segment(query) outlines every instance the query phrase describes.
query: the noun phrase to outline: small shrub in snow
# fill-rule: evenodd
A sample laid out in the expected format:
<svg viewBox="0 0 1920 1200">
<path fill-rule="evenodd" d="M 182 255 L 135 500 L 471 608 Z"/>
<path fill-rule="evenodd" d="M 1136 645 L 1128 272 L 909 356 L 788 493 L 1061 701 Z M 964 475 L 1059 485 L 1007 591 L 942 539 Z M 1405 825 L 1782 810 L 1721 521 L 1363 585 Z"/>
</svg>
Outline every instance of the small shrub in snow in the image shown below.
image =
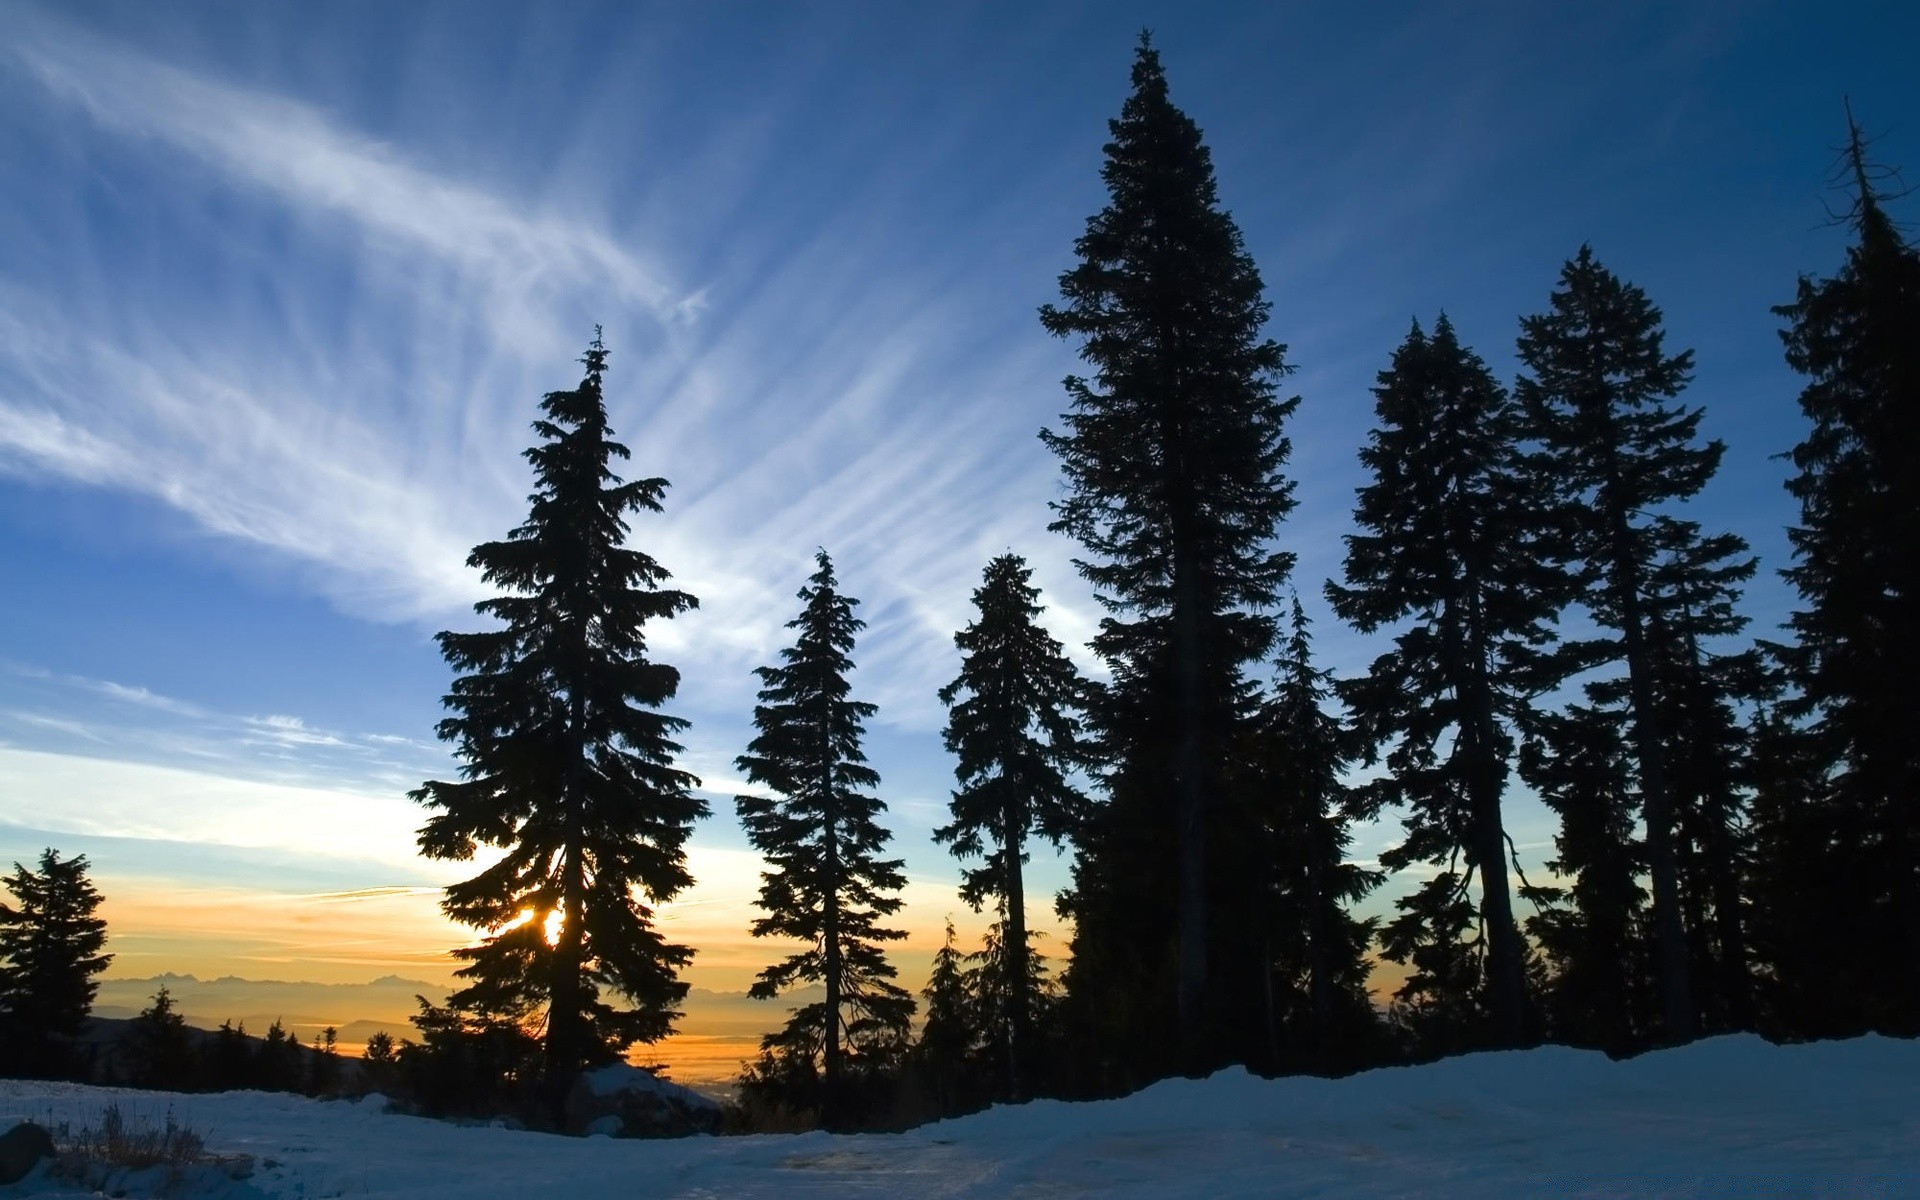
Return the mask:
<svg viewBox="0 0 1920 1200">
<path fill-rule="evenodd" d="M 107 1104 L 97 1124 L 76 1129 L 63 1122 L 51 1131 L 57 1152 L 50 1172 L 57 1178 L 109 1194 L 132 1194 L 154 1190 L 167 1195 L 189 1189 L 201 1191 L 205 1178 L 240 1179 L 251 1173 L 252 1161 L 245 1156 L 217 1156 L 207 1152 L 204 1135 L 177 1120 L 170 1108 L 161 1125 L 128 1119 L 117 1104 Z"/>
</svg>

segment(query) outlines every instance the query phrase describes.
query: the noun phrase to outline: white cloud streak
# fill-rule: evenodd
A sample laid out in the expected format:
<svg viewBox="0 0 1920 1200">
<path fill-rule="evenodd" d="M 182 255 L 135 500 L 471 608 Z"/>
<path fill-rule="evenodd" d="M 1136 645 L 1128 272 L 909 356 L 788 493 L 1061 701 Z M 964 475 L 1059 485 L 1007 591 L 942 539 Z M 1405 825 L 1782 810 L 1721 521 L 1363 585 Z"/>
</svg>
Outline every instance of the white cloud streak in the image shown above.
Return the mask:
<svg viewBox="0 0 1920 1200">
<path fill-rule="evenodd" d="M 534 394 L 571 381 L 552 314 L 612 300 L 650 315 L 617 341 L 611 400 L 617 429 L 636 450 L 633 473 L 667 473 L 677 484 L 664 517 L 641 516 L 634 534 L 703 605 L 653 635 L 683 671 L 688 706 L 743 714 L 752 697 L 751 668 L 773 659 L 815 545 L 828 547 L 872 625 L 859 657 L 884 720 L 932 729 L 940 717 L 932 694 L 952 671 L 951 641 L 986 558 L 1012 548 L 1032 558 L 1066 640 L 1077 646 L 1098 619 L 1044 527 L 1054 470 L 1030 436 L 1055 395 L 1047 351 L 975 360 L 956 350 L 973 340 L 956 294 L 874 273 L 873 225 L 894 215 L 848 199 L 847 216 L 797 246 L 779 246 L 720 281 L 680 295 L 638 250 L 585 217 L 555 215 L 443 175 L 295 100 L 218 83 L 50 23 L 38 23 L 12 53 L 53 99 L 115 136 L 150 140 L 202 175 L 242 186 L 307 222 L 339 226 L 318 252 L 359 265 L 374 315 L 389 340 L 354 355 L 310 333 L 297 295 L 286 318 L 243 331 L 97 294 L 63 298 L 0 287 L 0 470 L 110 487 L 155 499 L 226 541 L 266 549 L 347 611 L 380 619 L 455 624 L 484 588 L 463 562 L 470 547 L 518 522 L 527 484 L 518 458 Z M 74 304 L 111 310 L 115 337 L 76 337 Z M 911 190 L 892 177 L 876 193 L 897 207 Z M 508 336 L 472 357 L 475 328 Z"/>
</svg>

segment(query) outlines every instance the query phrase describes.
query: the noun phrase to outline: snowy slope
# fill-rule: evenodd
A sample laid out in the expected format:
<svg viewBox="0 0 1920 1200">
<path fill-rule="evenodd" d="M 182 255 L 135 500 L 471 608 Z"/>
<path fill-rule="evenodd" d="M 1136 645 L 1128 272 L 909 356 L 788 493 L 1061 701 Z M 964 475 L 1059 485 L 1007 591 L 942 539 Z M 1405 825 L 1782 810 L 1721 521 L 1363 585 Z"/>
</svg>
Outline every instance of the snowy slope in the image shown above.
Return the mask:
<svg viewBox="0 0 1920 1200">
<path fill-rule="evenodd" d="M 171 1110 L 207 1135 L 212 1150 L 252 1154 L 264 1165 L 225 1196 L 520 1197 L 849 1197 L 1433 1195 L 1920 1195 L 1920 1043 L 1875 1038 L 1778 1048 L 1751 1037 L 1725 1037 L 1616 1064 L 1595 1053 L 1555 1048 L 1475 1055 L 1422 1067 L 1381 1070 L 1344 1080 L 1260 1080 L 1235 1070 L 1201 1081 L 1167 1081 L 1121 1101 L 1083 1104 L 1044 1102 L 995 1110 L 897 1135 L 700 1138 L 669 1142 L 578 1140 L 501 1129 L 462 1127 L 375 1111 L 371 1106 L 253 1093 L 185 1097 L 0 1080 L 0 1117 L 89 1122 L 109 1100 L 158 1120 Z M 61 1195 L 40 1178 L 7 1194 Z"/>
</svg>

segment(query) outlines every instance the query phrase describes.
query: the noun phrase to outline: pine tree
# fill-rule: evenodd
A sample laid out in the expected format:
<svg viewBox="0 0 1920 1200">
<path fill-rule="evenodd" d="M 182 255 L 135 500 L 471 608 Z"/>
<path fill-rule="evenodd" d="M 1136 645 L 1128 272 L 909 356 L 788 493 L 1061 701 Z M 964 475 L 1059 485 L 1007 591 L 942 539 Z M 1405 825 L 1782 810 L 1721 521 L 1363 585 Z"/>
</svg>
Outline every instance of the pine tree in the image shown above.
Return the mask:
<svg viewBox="0 0 1920 1200">
<path fill-rule="evenodd" d="M 384 1030 L 378 1030 L 369 1036 L 363 1051 L 363 1060 L 368 1063 L 378 1065 L 385 1065 L 393 1062 L 396 1048 L 392 1036 Z"/>
<path fill-rule="evenodd" d="M 1675 827 L 1676 867 L 1689 946 L 1690 972 L 1701 1029 L 1710 1033 L 1751 1030 L 1755 1020 L 1749 901 L 1744 891 L 1753 847 L 1749 817 L 1751 739 L 1741 716 L 1772 688 L 1758 650 L 1750 647 L 1723 653 L 1712 647 L 1743 633 L 1748 620 L 1738 609 L 1742 584 L 1754 574 L 1758 560 L 1742 556 L 1746 544 L 1736 536 L 1700 537 L 1682 524 L 1688 536 L 1657 565 L 1649 591 L 1649 644 L 1654 653 L 1657 693 L 1662 699 Z"/>
<path fill-rule="evenodd" d="M 880 944 L 905 935 L 879 923 L 901 909 L 902 863 L 878 857 L 891 834 L 877 822 L 886 805 L 870 793 L 880 782 L 861 749 L 864 723 L 876 706 L 850 698 L 851 649 L 863 623 L 852 615 L 858 601 L 839 592 L 830 559 L 823 549 L 816 557 L 817 571 L 799 593 L 803 610 L 787 627 L 798 631 L 796 643 L 782 652 L 783 666 L 757 668 L 762 685 L 753 718 L 758 734 L 736 763 L 750 781 L 774 792 L 777 798 L 737 796 L 738 814 L 751 842 L 768 859 L 757 903 L 765 914 L 751 925 L 752 934 L 798 940 L 805 948 L 762 971 L 749 994 L 767 1000 L 801 982 L 824 984 L 825 1001 L 795 1009 L 785 1029 L 762 1042 L 777 1078 L 819 1079 L 822 1122 L 834 1128 L 852 1117 L 849 1076 L 881 1064 L 903 1045 L 914 1006 L 910 995 L 890 981 L 897 975 Z"/>
<path fill-rule="evenodd" d="M 1519 1045 L 1530 1039 L 1523 945 L 1514 914 L 1502 800 L 1513 752 L 1513 728 L 1529 714 L 1536 663 L 1566 596 L 1565 581 L 1542 561 L 1541 547 L 1552 531 L 1539 521 L 1538 486 L 1519 445 L 1520 412 L 1477 355 L 1460 343 L 1444 314 L 1429 337 L 1416 323 L 1375 386 L 1377 426 L 1359 457 L 1373 480 L 1359 490 L 1354 520 L 1362 532 L 1348 536 L 1344 587 L 1329 583 L 1326 592 L 1337 613 L 1364 634 L 1399 625 L 1393 649 L 1377 658 L 1366 675 L 1340 685 L 1371 765 L 1385 753 L 1386 773 L 1360 789 L 1359 811 L 1371 817 L 1390 805 L 1405 809 L 1406 837 L 1380 860 L 1396 872 L 1422 862 L 1447 868 L 1400 905 L 1403 916 L 1389 927 L 1388 956 L 1407 963 L 1418 953 L 1446 970 L 1415 970 L 1409 988 L 1462 987 L 1484 995 L 1492 1026 L 1460 1033 L 1471 1043 Z M 1466 960 L 1439 945 L 1460 938 L 1469 926 L 1483 930 Z M 1477 880 L 1481 899 L 1472 921 L 1462 901 Z M 1453 995 L 1445 1007 L 1466 1013 L 1482 1001 Z"/>
<path fill-rule="evenodd" d="M 1623 1054 L 1643 1048 L 1654 1040 L 1658 1024 L 1643 876 L 1645 848 L 1637 833 L 1631 770 L 1617 712 L 1574 703 L 1561 712 L 1533 716 L 1520 758 L 1520 773 L 1561 820 L 1553 858 L 1545 865 L 1568 885 L 1534 890 L 1538 913 L 1527 923 L 1549 967 L 1545 1004 L 1548 1028 L 1556 1041 Z"/>
<path fill-rule="evenodd" d="M 188 1090 L 195 1085 L 194 1057 L 183 1015 L 178 1012 L 169 989 L 163 985 L 151 999 L 150 1005 L 128 1023 L 125 1038 L 132 1081 L 136 1086 L 177 1091 Z"/>
<path fill-rule="evenodd" d="M 1059 999 L 1059 982 L 1050 974 L 1047 957 L 1038 947 L 1046 935 L 1036 930 L 1026 930 L 1026 953 L 1015 956 L 1006 945 L 1006 923 L 997 920 L 989 924 L 979 949 L 966 955 L 965 985 L 975 1025 L 986 1032 L 1011 1028 L 1013 1008 L 1018 1004 L 1027 1034 L 1021 1061 L 1023 1079 L 1045 1079 L 1051 1028 Z M 1018 977 L 1007 974 L 1017 966 L 1024 973 Z"/>
<path fill-rule="evenodd" d="M 1885 957 L 1878 948 L 1864 949 L 1851 922 L 1874 908 L 1877 880 L 1859 869 L 1858 850 L 1864 839 L 1857 812 L 1828 802 L 1829 759 L 1815 734 L 1781 714 L 1781 704 L 1768 704 L 1750 718 L 1745 782 L 1751 793 L 1752 840 L 1745 891 L 1752 907 L 1752 954 L 1760 969 L 1756 988 L 1760 1030 L 1774 1040 L 1854 1036 L 1868 1026 L 1861 1000 L 1884 986 Z"/>
<path fill-rule="evenodd" d="M 1355 758 L 1342 723 L 1323 707 L 1331 692 L 1330 675 L 1313 665 L 1308 620 L 1296 596 L 1276 682 L 1253 728 L 1253 785 L 1247 793 L 1259 798 L 1259 860 L 1266 893 L 1256 921 L 1262 941 L 1256 960 L 1262 965 L 1267 1014 L 1264 1064 L 1274 1070 L 1336 1071 L 1360 1066 L 1374 1021 L 1367 985 L 1373 922 L 1355 919 L 1348 908 L 1380 883 L 1381 874 L 1346 860 L 1352 795 L 1342 777 Z"/>
<path fill-rule="evenodd" d="M 969 1107 L 970 1077 L 982 1038 L 964 964 L 966 957 L 956 947 L 954 926 L 949 918 L 941 948 L 935 954 L 929 981 L 921 993 L 925 1003 L 926 1020 L 914 1049 L 915 1062 L 929 1084 L 940 1113 L 951 1116 Z"/>
<path fill-rule="evenodd" d="M 300 1068 L 299 1056 L 301 1047 L 297 1037 L 287 1031 L 281 1019 L 277 1017 L 253 1052 L 253 1085 L 261 1090 L 272 1091 L 296 1091 L 303 1081 L 304 1075 Z"/>
<path fill-rule="evenodd" d="M 84 854 L 65 859 L 49 847 L 40 855 L 37 871 L 15 863 L 13 873 L 0 879 L 13 897 L 14 905 L 0 904 L 0 1066 L 21 1074 L 57 1074 L 66 1068 L 67 1040 L 79 1034 L 91 1010 L 98 987 L 97 979 L 114 957 L 101 952 L 106 940 L 106 922 L 94 914 L 103 899 L 86 875 L 90 864 Z"/>
<path fill-rule="evenodd" d="M 1796 643 L 1780 650 L 1824 758 L 1838 768 L 1815 796 L 1827 816 L 1823 840 L 1847 847 L 1856 884 L 1845 908 L 1828 908 L 1827 937 L 1846 940 L 1861 964 L 1850 993 L 1856 1002 L 1836 1033 L 1873 1028 L 1909 1036 L 1920 1032 L 1920 745 L 1914 734 L 1920 719 L 1920 553 L 1920 478 L 1910 461 L 1920 441 L 1920 251 L 1895 226 L 1851 110 L 1844 167 L 1854 198 L 1845 219 L 1857 236 L 1840 270 L 1828 280 L 1800 279 L 1795 302 L 1774 310 L 1791 323 L 1782 333 L 1788 363 L 1809 380 L 1799 400 L 1812 428 L 1790 454 L 1797 473 L 1786 486 L 1800 504 L 1800 523 L 1789 531 L 1795 563 L 1782 572 L 1806 605 L 1789 619 Z M 1781 963 L 1786 972 L 1811 970 L 1811 963 Z M 1801 870 L 1790 858 L 1779 869 Z"/>
<path fill-rule="evenodd" d="M 336 1086 L 339 1076 L 338 1029 L 333 1026 L 327 1026 L 313 1039 L 306 1090 L 309 1095 L 322 1096 L 331 1094 Z"/>
<path fill-rule="evenodd" d="M 492 867 L 447 889 L 442 908 L 452 919 L 486 932 L 479 945 L 454 950 L 467 985 L 450 999 L 455 1009 L 544 1019 L 544 1063 L 556 1088 L 571 1070 L 667 1035 L 688 987 L 676 977 L 693 952 L 664 940 L 650 908 L 690 885 L 683 848 L 691 826 L 708 808 L 689 789 L 699 781 L 671 765 L 685 721 L 658 711 L 678 690 L 678 671 L 647 657 L 646 624 L 694 608 L 694 597 L 660 587 L 669 575 L 652 557 L 625 545 L 629 513 L 660 511 L 665 479 L 620 480 L 609 464 L 630 455 L 610 434 L 602 388 L 607 352 L 596 334 L 579 387 L 547 394 L 533 428 L 542 442 L 525 452 L 536 478 L 528 519 L 505 539 L 478 545 L 467 562 L 504 593 L 475 605 L 498 629 L 438 635 L 441 651 L 459 675 L 445 701 L 454 714 L 437 727 L 464 761 L 460 782 L 427 782 L 411 796 L 434 811 L 419 835 L 424 855 L 467 862 L 482 845 L 506 851 Z M 609 989 L 629 1004 L 620 1008 L 603 996 Z"/>
<path fill-rule="evenodd" d="M 1195 123 L 1171 103 L 1159 57 L 1144 34 L 1132 70 L 1133 90 L 1111 128 L 1102 174 L 1110 199 L 1075 244 L 1079 262 L 1059 278 L 1063 304 L 1042 307 L 1041 322 L 1054 336 L 1077 336 L 1092 378 L 1068 377 L 1065 432 L 1042 431 L 1042 440 L 1060 457 L 1068 488 L 1051 527 L 1077 538 L 1089 556 L 1076 564 L 1110 612 L 1093 644 L 1114 673 L 1093 722 L 1115 758 L 1104 779 L 1111 799 L 1075 868 L 1075 975 L 1081 989 L 1104 992 L 1122 979 L 1094 980 L 1107 965 L 1133 973 L 1126 986 L 1173 987 L 1174 1013 L 1143 1012 L 1144 1023 L 1123 1036 L 1137 1058 L 1170 1039 L 1173 1065 L 1193 1073 L 1221 1062 L 1219 1007 L 1228 1000 L 1212 982 L 1207 947 L 1222 916 L 1209 881 L 1209 838 L 1235 727 L 1244 719 L 1242 669 L 1265 655 L 1274 637 L 1273 606 L 1294 559 L 1271 548 L 1276 527 L 1294 503 L 1280 471 L 1290 449 L 1281 427 L 1298 402 L 1276 399 L 1285 348 L 1261 335 L 1268 313 L 1260 276 L 1232 219 L 1219 205 L 1211 158 Z M 1120 910 L 1164 897 L 1173 903 L 1173 961 L 1165 967 L 1132 960 L 1161 956 L 1156 931 L 1128 923 Z M 1148 860 L 1172 852 L 1172 879 L 1143 879 L 1125 847 L 1143 843 Z M 1244 979 L 1244 963 L 1222 968 Z"/>
<path fill-rule="evenodd" d="M 952 823 L 935 830 L 935 841 L 950 843 L 956 858 L 985 858 L 984 864 L 964 870 L 960 897 L 977 912 L 991 898 L 1007 935 L 999 943 L 1007 961 L 998 967 L 1001 979 L 1030 980 L 1023 871 L 1028 836 L 1038 834 L 1059 846 L 1079 823 L 1086 800 L 1068 781 L 1068 774 L 1084 760 L 1077 712 L 1086 691 L 1061 646 L 1037 621 L 1042 610 L 1024 559 L 1008 553 L 992 560 L 972 598 L 980 616 L 954 637 L 963 657 L 960 675 L 938 694 L 950 711 L 944 744 L 957 758 L 955 772 L 960 785 L 951 798 Z M 1024 1099 L 1023 1049 L 1030 1037 L 1034 996 L 1027 987 L 1014 987 L 1006 994 L 1005 1023 L 992 1032 L 1004 1061 L 1005 1096 Z"/>
<path fill-rule="evenodd" d="M 228 1018 L 215 1030 L 212 1038 L 202 1044 L 200 1076 L 209 1090 L 223 1091 L 249 1087 L 253 1082 L 252 1051 L 244 1023 Z"/>
<path fill-rule="evenodd" d="M 1554 487 L 1553 508 L 1565 521 L 1564 559 L 1587 588 L 1583 602 L 1602 636 L 1564 646 L 1559 665 L 1563 674 L 1619 663 L 1646 848 L 1663 1037 L 1673 1043 L 1694 1037 L 1698 1018 L 1682 889 L 1674 766 L 1669 760 L 1673 694 L 1661 684 L 1661 590 L 1684 596 L 1692 587 L 1725 587 L 1752 572 L 1743 541 L 1729 535 L 1704 538 L 1697 523 L 1673 515 L 1672 506 L 1697 494 L 1718 469 L 1723 443 L 1694 444 L 1702 411 L 1670 404 L 1688 384 L 1692 352 L 1664 353 L 1660 314 L 1641 290 L 1612 275 L 1585 246 L 1564 266 L 1548 312 L 1524 318 L 1517 349 L 1525 372 L 1515 385 L 1531 438 L 1538 441 L 1544 474 Z"/>
</svg>

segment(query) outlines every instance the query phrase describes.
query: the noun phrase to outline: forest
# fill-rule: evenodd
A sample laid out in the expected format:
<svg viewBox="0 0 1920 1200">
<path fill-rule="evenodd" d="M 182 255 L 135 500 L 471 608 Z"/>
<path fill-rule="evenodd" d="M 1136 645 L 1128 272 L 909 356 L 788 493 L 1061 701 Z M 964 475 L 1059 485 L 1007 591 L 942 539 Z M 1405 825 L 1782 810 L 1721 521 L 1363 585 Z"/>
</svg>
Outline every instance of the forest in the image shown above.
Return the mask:
<svg viewBox="0 0 1920 1200">
<path fill-rule="evenodd" d="M 883 783 L 862 750 L 876 708 L 851 685 L 864 622 L 826 547 L 797 586 L 788 646 L 762 668 L 734 811 L 763 862 L 752 934 L 768 943 L 754 991 L 777 1024 L 741 1076 L 731 1129 L 893 1129 L 1011 1101 L 1108 1097 L 1239 1063 L 1259 1075 L 1335 1075 L 1483 1050 L 1562 1044 L 1627 1056 L 1735 1031 L 1783 1042 L 1920 1031 L 1920 483 L 1908 461 L 1920 443 L 1920 253 L 1895 219 L 1902 192 L 1848 109 L 1836 212 L 1851 245 L 1828 276 L 1781 281 L 1780 338 L 1806 420 L 1786 486 L 1799 507 L 1790 563 L 1767 563 L 1692 511 L 1726 454 L 1687 399 L 1694 355 L 1668 341 L 1657 301 L 1578 245 L 1515 327 L 1519 374 L 1501 380 L 1437 311 L 1382 353 L 1341 577 L 1323 584 L 1332 612 L 1373 647 L 1367 670 L 1342 678 L 1318 665 L 1288 536 L 1295 509 L 1288 347 L 1270 337 L 1264 281 L 1223 201 L 1202 131 L 1174 102 L 1156 50 L 1143 35 L 1100 170 L 1108 202 L 1088 219 L 1038 325 L 1080 354 L 1056 423 L 1038 433 L 1061 470 L 1051 521 L 1105 611 L 1084 673 L 1052 632 L 1028 563 L 1010 552 L 984 562 L 943 702 L 954 777 L 948 821 L 934 835 L 963 870 L 958 900 L 994 921 L 978 950 L 949 937 L 918 996 L 896 982 L 903 862 L 890 853 Z M 674 1029 L 696 947 L 672 943 L 655 912 L 692 885 L 685 845 L 710 806 L 680 762 L 679 671 L 651 653 L 650 634 L 699 604 L 646 549 L 648 528 L 672 520 L 667 486 L 608 426 L 609 349 L 595 332 L 578 384 L 539 401 L 526 520 L 469 558 L 495 594 L 438 643 L 452 677 L 439 730 L 460 771 L 418 786 L 420 855 L 474 865 L 441 904 L 475 939 L 451 950 L 461 984 L 444 1006 L 421 1001 L 417 1034 L 349 1065 L 274 1032 L 264 1053 L 233 1029 L 192 1054 L 164 992 L 132 1027 L 138 1083 L 159 1087 L 380 1088 L 426 1112 L 562 1127 L 566 1091 L 583 1070 L 646 1054 Z M 70 1075 L 107 942 L 84 860 L 46 852 L 35 870 L 16 864 L 0 914 L 0 1070 L 19 1075 Z M 1559 818 L 1546 874 L 1525 872 L 1502 812 L 1524 790 Z M 1777 570 L 1799 597 L 1782 629 L 1752 628 L 1742 591 L 1760 570 Z M 1071 882 L 1058 896 L 1030 895 L 1025 866 L 1038 843 L 1069 855 Z M 1386 819 L 1401 832 L 1375 867 L 1349 855 L 1355 825 Z M 1390 873 L 1420 881 L 1381 918 L 1359 913 Z M 1029 915 L 1050 902 L 1071 934 L 1061 946 L 1037 938 Z M 1405 971 L 1390 996 L 1369 986 L 1379 960 Z"/>
</svg>

